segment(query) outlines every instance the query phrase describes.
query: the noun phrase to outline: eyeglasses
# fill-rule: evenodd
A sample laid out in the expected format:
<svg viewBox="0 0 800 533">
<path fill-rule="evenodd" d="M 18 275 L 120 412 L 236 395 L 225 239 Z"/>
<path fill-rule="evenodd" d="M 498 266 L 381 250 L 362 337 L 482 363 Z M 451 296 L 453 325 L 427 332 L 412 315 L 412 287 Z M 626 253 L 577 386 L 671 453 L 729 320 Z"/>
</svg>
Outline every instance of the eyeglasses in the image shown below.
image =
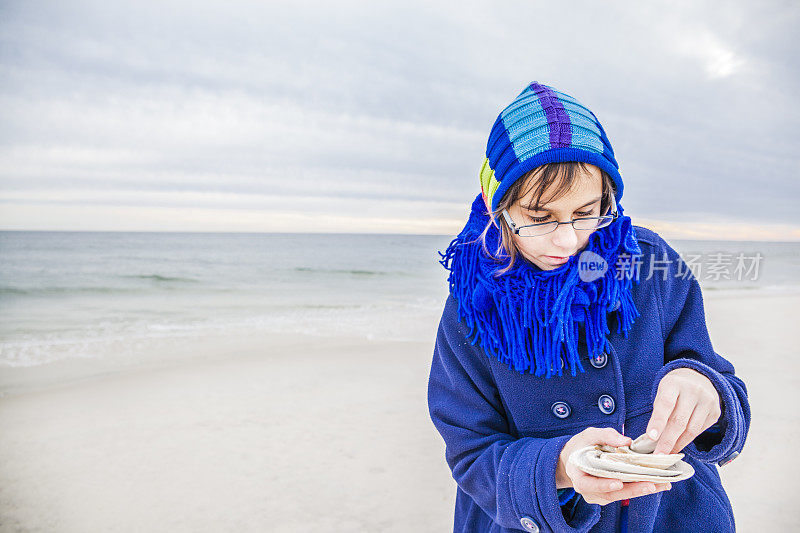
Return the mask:
<svg viewBox="0 0 800 533">
<path fill-rule="evenodd" d="M 611 213 L 597 217 L 586 217 L 578 218 L 563 222 L 553 221 L 529 225 L 517 226 L 511 218 L 507 210 L 503 210 L 502 215 L 514 234 L 524 237 L 533 236 L 540 236 L 548 234 L 554 231 L 562 224 L 572 224 L 574 229 L 580 231 L 595 230 L 610 225 L 618 216 L 615 199 L 612 191 L 611 193 Z"/>
</svg>

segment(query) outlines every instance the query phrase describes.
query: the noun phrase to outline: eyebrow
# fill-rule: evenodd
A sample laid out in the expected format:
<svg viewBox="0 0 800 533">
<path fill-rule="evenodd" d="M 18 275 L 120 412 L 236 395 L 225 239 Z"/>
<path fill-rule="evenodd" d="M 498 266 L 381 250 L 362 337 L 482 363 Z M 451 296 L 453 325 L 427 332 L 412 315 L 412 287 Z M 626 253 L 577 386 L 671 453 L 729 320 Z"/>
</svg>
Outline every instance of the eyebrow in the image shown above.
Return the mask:
<svg viewBox="0 0 800 533">
<path fill-rule="evenodd" d="M 589 201 L 576 209 L 581 209 L 597 202 L 601 200 L 602 196 Z M 529 206 L 525 208 L 525 209 L 533 211 L 550 211 L 550 210 L 542 207 L 538 207 L 534 206 L 534 207 Z"/>
</svg>

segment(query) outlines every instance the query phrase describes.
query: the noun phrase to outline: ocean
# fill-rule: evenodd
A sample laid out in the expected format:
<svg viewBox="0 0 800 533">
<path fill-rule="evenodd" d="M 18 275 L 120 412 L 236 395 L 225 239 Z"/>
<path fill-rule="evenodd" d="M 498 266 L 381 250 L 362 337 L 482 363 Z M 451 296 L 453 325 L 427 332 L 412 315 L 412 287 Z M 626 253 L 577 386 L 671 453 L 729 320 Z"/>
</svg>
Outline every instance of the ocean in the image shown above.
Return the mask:
<svg viewBox="0 0 800 533">
<path fill-rule="evenodd" d="M 282 335 L 351 336 L 375 340 L 419 340 L 430 336 L 431 346 L 447 291 L 446 272 L 437 261 L 453 236 L 349 234 L 309 234 L 42 232 L 0 231 L 0 367 L 30 367 L 68 359 L 86 360 L 115 358 L 130 363 L 159 347 L 206 335 L 248 336 L 257 333 Z M 702 262 L 699 278 L 705 293 L 798 291 L 799 242 L 675 241 L 669 243 L 684 256 L 695 254 Z M 757 272 L 738 270 L 730 260 L 739 255 L 757 264 Z"/>
</svg>

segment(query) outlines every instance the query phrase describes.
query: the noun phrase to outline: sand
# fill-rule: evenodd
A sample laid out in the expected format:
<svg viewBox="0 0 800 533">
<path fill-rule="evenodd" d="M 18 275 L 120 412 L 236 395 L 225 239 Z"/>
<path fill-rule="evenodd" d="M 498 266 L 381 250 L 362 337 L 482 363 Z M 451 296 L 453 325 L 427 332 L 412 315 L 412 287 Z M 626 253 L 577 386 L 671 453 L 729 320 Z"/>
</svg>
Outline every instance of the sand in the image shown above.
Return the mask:
<svg viewBox="0 0 800 533">
<path fill-rule="evenodd" d="M 251 337 L 236 340 L 213 338 L 196 339 L 196 357 L 169 359 L 173 364 L 130 369 L 59 382 L 53 374 L 3 370 L 0 387 L 6 394 L 0 398 L 0 531 L 92 532 L 97 531 L 276 531 L 343 531 L 451 531 L 455 485 L 444 459 L 444 446 L 428 416 L 426 398 L 427 378 L 437 324 L 432 322 L 429 337 L 409 343 L 352 339 Z M 792 393 L 798 390 L 796 348 L 789 335 L 797 330 L 795 315 L 800 296 L 764 294 L 707 294 L 706 309 L 714 349 L 732 361 L 749 388 L 754 421 L 744 454 L 720 470 L 741 531 L 790 531 L 800 526 L 792 489 L 800 470 L 790 462 L 791 442 L 799 442 L 798 408 Z"/>
</svg>

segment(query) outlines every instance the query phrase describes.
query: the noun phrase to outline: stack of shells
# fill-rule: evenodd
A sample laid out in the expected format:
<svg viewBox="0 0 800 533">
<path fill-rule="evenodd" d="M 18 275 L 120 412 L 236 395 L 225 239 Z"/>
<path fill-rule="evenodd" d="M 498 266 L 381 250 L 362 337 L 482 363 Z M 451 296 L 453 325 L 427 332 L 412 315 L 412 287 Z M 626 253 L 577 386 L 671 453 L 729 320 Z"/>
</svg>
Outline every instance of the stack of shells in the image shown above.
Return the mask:
<svg viewBox="0 0 800 533">
<path fill-rule="evenodd" d="M 684 454 L 680 453 L 672 454 L 654 454 L 656 443 L 644 434 L 632 442 L 630 446 L 615 447 L 604 445 L 594 445 L 577 450 L 570 455 L 569 462 L 585 473 L 599 477 L 618 479 L 625 482 L 644 481 L 659 483 L 680 481 L 690 478 L 694 473 L 693 466 L 683 461 Z"/>
</svg>

